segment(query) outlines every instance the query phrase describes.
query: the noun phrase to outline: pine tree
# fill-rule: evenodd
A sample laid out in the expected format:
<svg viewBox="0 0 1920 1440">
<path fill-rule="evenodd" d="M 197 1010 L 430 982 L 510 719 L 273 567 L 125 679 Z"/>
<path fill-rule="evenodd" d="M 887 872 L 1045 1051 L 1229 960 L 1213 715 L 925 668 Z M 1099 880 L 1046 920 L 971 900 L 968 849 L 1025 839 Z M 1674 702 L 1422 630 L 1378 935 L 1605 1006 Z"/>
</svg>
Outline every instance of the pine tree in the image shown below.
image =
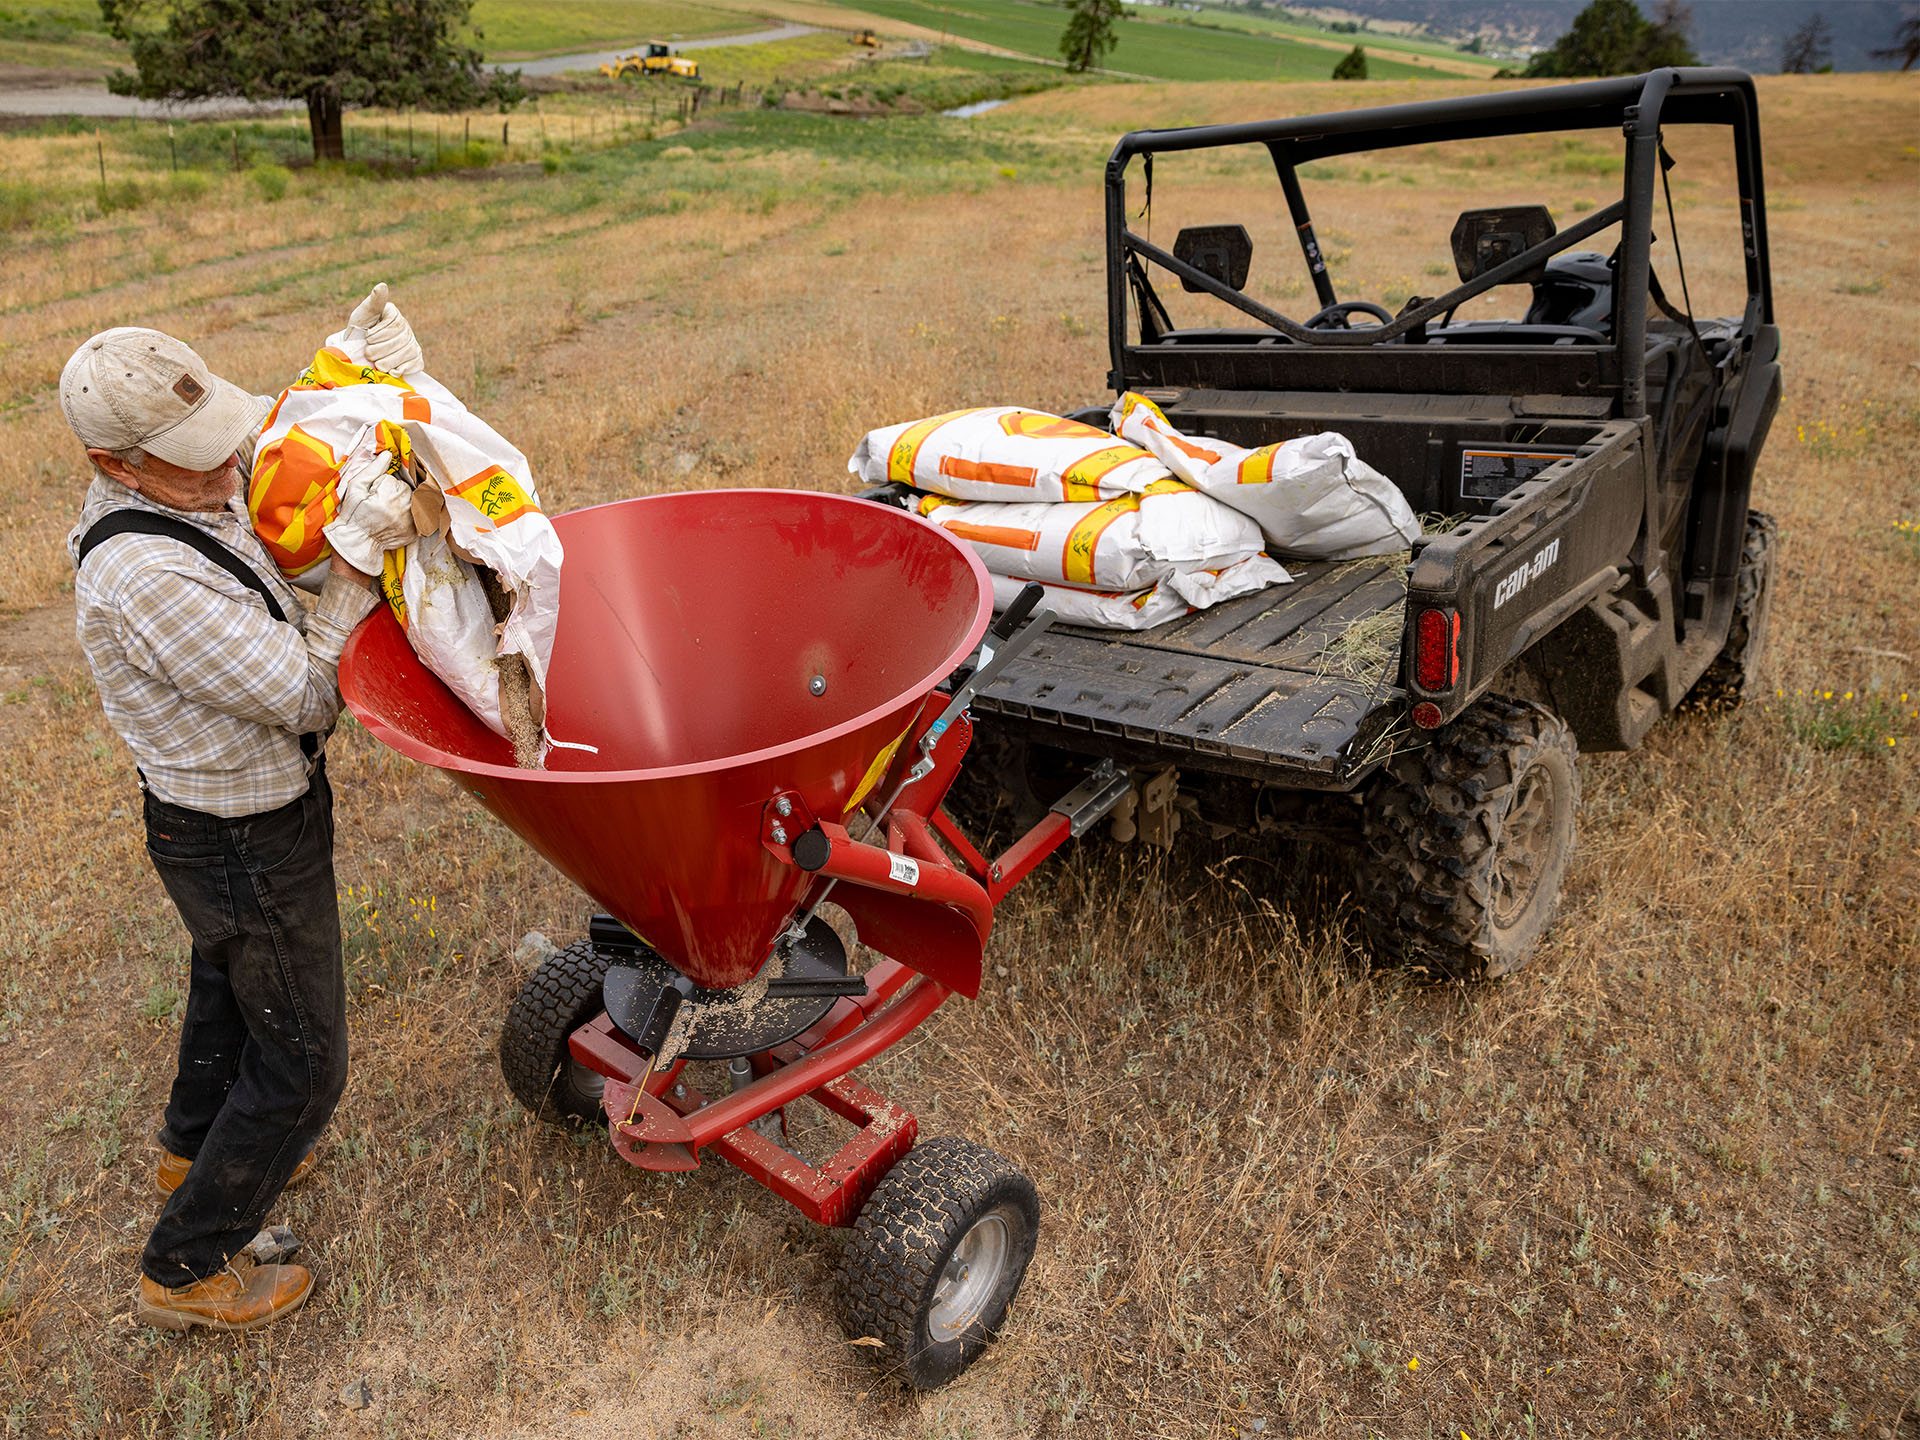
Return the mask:
<svg viewBox="0 0 1920 1440">
<path fill-rule="evenodd" d="M 1120 14 L 1121 0 L 1071 0 L 1069 21 L 1060 41 L 1060 49 L 1069 73 L 1083 73 L 1098 67 L 1105 55 L 1111 52 L 1117 42 L 1115 26 Z"/>
<path fill-rule="evenodd" d="M 1685 33 L 1691 22 L 1690 11 L 1678 0 L 1665 0 L 1658 23 L 1650 23 L 1631 0 L 1594 0 L 1574 18 L 1570 30 L 1548 49 L 1534 56 L 1524 72 L 1527 77 L 1566 77 L 1629 74 L 1666 66 L 1699 64 Z"/>
<path fill-rule="evenodd" d="M 306 102 L 315 160 L 344 159 L 343 112 L 348 105 L 453 109 L 498 103 L 503 109 L 521 99 L 518 71 L 505 74 L 483 68 L 479 50 L 461 41 L 474 0 L 99 0 L 110 33 L 130 45 L 135 73 L 115 72 L 108 80 L 112 92 L 160 101 L 235 96 L 252 100 L 293 99 Z"/>
<path fill-rule="evenodd" d="M 1338 62 L 1332 72 L 1331 78 L 1335 80 L 1364 80 L 1368 78 L 1368 64 L 1364 48 L 1357 45 Z"/>
</svg>

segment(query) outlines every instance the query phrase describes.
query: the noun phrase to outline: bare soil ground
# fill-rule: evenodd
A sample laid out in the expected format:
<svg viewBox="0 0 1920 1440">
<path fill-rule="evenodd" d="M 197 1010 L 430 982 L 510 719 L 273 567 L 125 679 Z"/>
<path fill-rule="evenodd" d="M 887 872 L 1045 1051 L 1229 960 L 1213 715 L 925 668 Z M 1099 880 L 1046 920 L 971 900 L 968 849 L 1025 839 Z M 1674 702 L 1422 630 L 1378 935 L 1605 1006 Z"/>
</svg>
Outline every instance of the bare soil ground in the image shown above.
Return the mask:
<svg viewBox="0 0 1920 1440">
<path fill-rule="evenodd" d="M 1098 163 L 1119 129 L 1403 98 L 1413 87 L 1115 87 L 1024 101 L 968 128 L 803 130 L 771 149 L 753 132 L 695 132 L 685 155 L 649 150 L 630 172 L 494 175 L 464 186 L 346 181 L 265 205 L 236 177 L 192 199 L 12 235 L 0 284 L 0 554 L 0 866 L 0 1433 L 28 1436 L 1472 1436 L 1915 1434 L 1920 1334 L 1920 783 L 1918 547 L 1898 522 L 1918 520 L 1920 96 L 1908 76 L 1763 81 L 1775 269 L 1789 380 L 1756 495 L 1785 536 L 1767 695 L 1736 714 L 1663 723 L 1638 754 L 1582 758 L 1582 839 L 1560 921 L 1529 970 L 1471 991 L 1366 970 L 1337 863 L 1278 844 L 1188 845 L 1168 857 L 1091 843 L 1046 868 L 1002 909 L 981 1001 L 953 1004 L 867 1077 L 917 1110 L 924 1134 L 965 1133 L 1019 1160 L 1043 1193 L 1043 1243 L 1007 1335 L 961 1383 L 924 1398 L 889 1389 L 831 1320 L 834 1242 L 718 1164 L 679 1177 L 636 1173 L 602 1139 L 537 1127 L 508 1100 L 493 1055 L 523 933 L 579 934 L 585 902 L 454 789 L 345 725 L 333 745 L 355 1070 L 315 1182 L 286 1196 L 279 1215 L 307 1238 L 322 1290 L 297 1318 L 247 1338 L 164 1337 L 131 1324 L 136 1253 L 156 1209 L 151 1170 L 184 984 L 184 939 L 141 850 L 132 773 L 73 647 L 65 537 L 82 484 L 52 390 L 66 353 L 97 327 L 147 322 L 191 338 L 222 373 L 264 390 L 282 382 L 373 279 L 391 279 L 437 374 L 530 453 L 552 509 L 688 485 L 844 486 L 843 460 L 865 427 L 974 402 L 1073 407 L 1102 391 Z M 1618 179 L 1584 150 L 1512 146 L 1491 165 L 1332 172 L 1323 240 L 1354 295 L 1434 287 L 1452 214 L 1494 193 L 1570 183 L 1599 204 Z M 1255 213 L 1257 253 L 1278 254 L 1272 181 L 1224 168 L 1194 182 L 1201 220 Z M 0 136 L 13 174 L 92 163 L 91 141 Z M 1675 203 L 1707 233 L 1721 192 L 1683 164 Z M 1736 252 L 1726 237 L 1686 249 L 1696 287 Z M 372 1404 L 350 1409 L 341 1388 L 365 1378 Z"/>
</svg>

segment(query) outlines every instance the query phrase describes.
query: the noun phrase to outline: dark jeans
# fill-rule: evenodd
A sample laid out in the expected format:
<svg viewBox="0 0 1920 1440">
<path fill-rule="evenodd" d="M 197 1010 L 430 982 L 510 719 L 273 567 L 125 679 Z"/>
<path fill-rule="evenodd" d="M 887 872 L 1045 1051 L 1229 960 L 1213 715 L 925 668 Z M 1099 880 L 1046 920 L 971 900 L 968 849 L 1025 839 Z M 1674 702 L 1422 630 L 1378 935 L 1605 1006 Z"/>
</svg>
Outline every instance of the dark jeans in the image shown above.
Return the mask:
<svg viewBox="0 0 1920 1440">
<path fill-rule="evenodd" d="M 347 1072 L 344 977 L 333 863 L 332 796 L 321 765 L 306 795 L 272 811 L 230 820 L 144 798 L 148 853 L 192 940 L 190 984 L 176 1076 L 159 1140 L 170 1150 L 194 1161 L 188 1176 L 167 1202 L 142 1254 L 141 1269 L 161 1286 L 176 1287 L 216 1274 L 257 1232 L 293 1169 L 310 1150 L 343 1093 Z"/>
</svg>

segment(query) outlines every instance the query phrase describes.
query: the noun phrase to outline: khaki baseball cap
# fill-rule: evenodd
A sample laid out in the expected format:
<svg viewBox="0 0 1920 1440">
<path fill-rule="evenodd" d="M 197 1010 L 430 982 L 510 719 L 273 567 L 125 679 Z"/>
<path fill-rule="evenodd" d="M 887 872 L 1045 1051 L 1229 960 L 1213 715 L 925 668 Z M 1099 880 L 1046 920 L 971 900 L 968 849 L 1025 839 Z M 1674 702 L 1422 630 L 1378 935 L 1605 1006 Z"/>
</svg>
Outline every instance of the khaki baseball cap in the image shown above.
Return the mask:
<svg viewBox="0 0 1920 1440">
<path fill-rule="evenodd" d="M 77 349 L 62 370 L 60 402 L 71 431 L 89 448 L 119 450 L 135 447 L 190 471 L 208 471 L 230 458 L 263 423 L 271 404 L 212 374 L 198 354 L 182 342 L 154 329 L 119 327 L 96 334 Z"/>
</svg>

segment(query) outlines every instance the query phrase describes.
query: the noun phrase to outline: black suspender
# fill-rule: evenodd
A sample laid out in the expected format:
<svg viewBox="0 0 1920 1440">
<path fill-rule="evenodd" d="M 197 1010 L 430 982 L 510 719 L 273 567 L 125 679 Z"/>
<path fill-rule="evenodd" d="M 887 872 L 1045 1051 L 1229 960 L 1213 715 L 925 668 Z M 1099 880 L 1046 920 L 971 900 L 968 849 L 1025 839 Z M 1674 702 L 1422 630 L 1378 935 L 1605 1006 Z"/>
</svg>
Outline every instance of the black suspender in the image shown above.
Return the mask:
<svg viewBox="0 0 1920 1440">
<path fill-rule="evenodd" d="M 78 563 L 83 565 L 88 555 L 108 538 L 131 533 L 157 535 L 180 541 L 260 596 L 274 620 L 286 623 L 286 614 L 263 579 L 235 553 L 202 530 L 181 519 L 144 510 L 125 508 L 113 511 L 94 523 L 79 541 Z M 308 732 L 299 737 L 302 753 L 311 761 L 318 752 L 318 736 Z"/>
</svg>

